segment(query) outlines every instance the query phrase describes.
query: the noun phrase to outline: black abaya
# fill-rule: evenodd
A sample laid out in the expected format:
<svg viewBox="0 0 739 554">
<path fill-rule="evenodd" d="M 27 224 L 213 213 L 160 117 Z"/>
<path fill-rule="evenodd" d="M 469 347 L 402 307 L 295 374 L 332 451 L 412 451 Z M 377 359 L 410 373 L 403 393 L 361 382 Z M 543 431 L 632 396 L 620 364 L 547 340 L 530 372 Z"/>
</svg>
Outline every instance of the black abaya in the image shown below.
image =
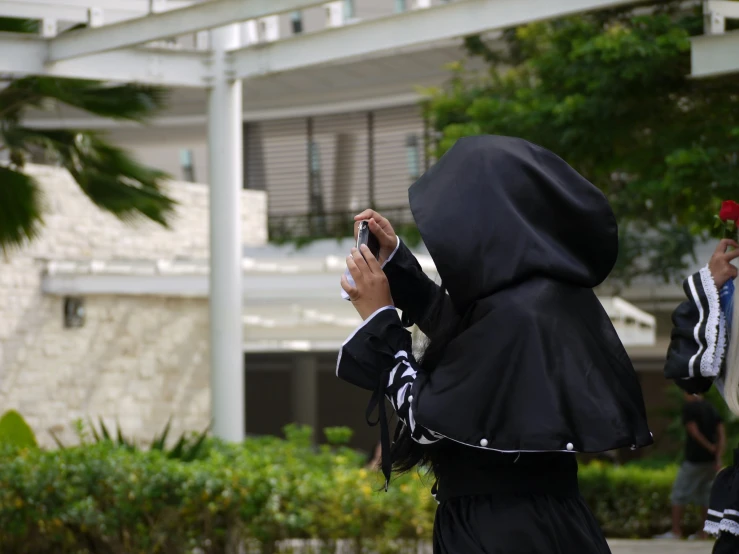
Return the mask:
<svg viewBox="0 0 739 554">
<path fill-rule="evenodd" d="M 388 398 L 400 421 L 398 431 L 434 453 L 439 505 L 434 536 L 436 554 L 606 554 L 610 550 L 577 489 L 576 452 L 596 453 L 625 446 L 640 447 L 652 444 L 637 376 L 608 316 L 591 289 L 603 281 L 615 263 L 619 238 L 613 214 L 603 194 L 554 154 L 522 140 L 503 137 L 474 137 L 461 140 L 410 189 L 410 205 L 420 232 L 448 292 L 447 296 L 423 273 L 416 259 L 401 242 L 385 268 L 395 305 L 376 311 L 343 344 L 337 364 L 337 377 L 373 392 L 368 412 L 378 407 L 383 455 L 383 472 L 389 482 L 391 469 L 389 433 L 384 398 Z M 433 339 L 450 326 L 458 329 L 433 371 L 425 372 L 412 355 L 411 335 L 405 328 L 414 324 Z"/>
<path fill-rule="evenodd" d="M 610 550 L 596 521 L 577 490 L 577 462 L 572 455 L 557 453 L 536 453 L 506 454 L 478 450 L 452 443 L 439 446 L 435 456 L 438 466 L 438 486 L 437 499 L 440 503 L 437 510 L 434 531 L 434 554 L 574 554 L 608 554 Z"/>
<path fill-rule="evenodd" d="M 437 510 L 434 528 L 434 554 L 609 554 L 610 550 L 596 521 L 580 496 L 555 496 L 538 493 L 499 496 L 489 495 L 461 497 L 442 503 Z"/>
</svg>

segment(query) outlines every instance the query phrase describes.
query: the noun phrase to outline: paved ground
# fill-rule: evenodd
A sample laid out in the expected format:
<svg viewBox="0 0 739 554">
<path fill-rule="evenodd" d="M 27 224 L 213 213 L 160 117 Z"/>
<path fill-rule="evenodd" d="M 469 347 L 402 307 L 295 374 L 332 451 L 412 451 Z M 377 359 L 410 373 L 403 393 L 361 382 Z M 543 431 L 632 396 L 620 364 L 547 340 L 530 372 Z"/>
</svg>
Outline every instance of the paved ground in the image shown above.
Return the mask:
<svg viewBox="0 0 739 554">
<path fill-rule="evenodd" d="M 614 540 L 609 542 L 612 550 L 612 554 L 710 554 L 714 542 L 706 541 L 685 541 L 663 540 L 635 541 L 620 541 Z"/>
<path fill-rule="evenodd" d="M 608 540 L 613 554 L 710 554 L 714 543 L 710 541 L 694 541 L 654 540 L 638 541 Z M 305 542 L 300 540 L 286 542 L 280 552 L 301 553 L 319 551 L 314 549 L 307 551 Z M 353 543 L 339 544 L 336 554 L 346 554 L 355 552 Z M 431 554 L 432 549 L 430 544 L 418 546 L 417 554 Z M 571 553 L 575 554 L 588 554 L 586 553 Z"/>
</svg>

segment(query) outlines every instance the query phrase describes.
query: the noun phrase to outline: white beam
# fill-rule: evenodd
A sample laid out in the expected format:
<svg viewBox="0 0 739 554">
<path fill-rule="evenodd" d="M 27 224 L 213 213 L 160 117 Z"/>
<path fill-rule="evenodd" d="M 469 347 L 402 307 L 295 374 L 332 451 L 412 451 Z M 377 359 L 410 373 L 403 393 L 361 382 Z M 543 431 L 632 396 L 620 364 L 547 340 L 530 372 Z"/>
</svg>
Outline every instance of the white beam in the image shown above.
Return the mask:
<svg viewBox="0 0 739 554">
<path fill-rule="evenodd" d="M 53 18 L 58 20 L 79 23 L 87 22 L 88 18 L 88 8 L 82 6 L 70 5 L 64 5 L 52 6 L 39 2 L 27 2 L 24 0 L 17 0 L 15 1 L 0 1 L 0 16 L 5 17 L 28 19 L 32 19 Z M 132 11 L 118 10 L 106 10 L 105 17 L 108 22 L 112 23 L 134 18 L 143 14 Z"/>
<path fill-rule="evenodd" d="M 332 103 L 306 104 L 280 108 L 244 109 L 242 116 L 243 122 L 255 122 L 316 116 L 341 114 L 353 112 L 363 112 L 397 107 L 414 106 L 424 98 L 420 92 L 382 96 L 373 96 L 357 100 L 336 101 Z M 24 120 L 24 125 L 32 128 L 43 129 L 65 127 L 79 129 L 104 129 L 109 130 L 125 128 L 141 128 L 143 124 L 127 121 L 120 121 L 97 117 L 64 118 L 50 113 L 48 118 L 33 117 Z M 158 128 L 201 127 L 206 125 L 207 117 L 204 113 L 195 115 L 174 115 L 154 118 L 144 126 Z"/>
<path fill-rule="evenodd" d="M 541 20 L 556 18 L 572 14 L 632 4 L 633 0 L 509 0 L 460 0 L 460 1 L 423 10 L 416 10 L 361 22 L 346 26 L 247 48 L 232 53 L 234 74 L 243 78 L 291 70 L 316 65 L 465 36 Z"/>
<path fill-rule="evenodd" d="M 146 15 L 148 11 L 149 0 L 116 1 L 94 0 L 0 0 L 0 16 L 29 19 L 37 19 L 50 18 L 62 21 L 81 23 L 88 22 L 88 10 L 93 7 L 103 10 L 103 17 L 106 24 L 110 24 Z M 182 8 L 193 3 L 177 0 L 169 0 L 167 6 L 171 8 Z"/>
<path fill-rule="evenodd" d="M 692 77 L 707 77 L 716 76 L 739 72 L 739 30 L 722 34 L 697 36 L 691 39 Z"/>
<path fill-rule="evenodd" d="M 240 36 L 238 24 L 212 31 L 214 77 L 209 91 L 208 106 L 208 134 L 210 218 L 210 312 L 211 407 L 214 435 L 227 441 L 241 442 L 245 435 L 245 399 L 242 341 L 242 306 L 240 300 L 242 292 L 242 258 L 240 200 L 243 183 L 242 84 L 240 80 L 233 80 L 227 75 L 226 50 L 237 44 Z"/>
<path fill-rule="evenodd" d="M 326 0 L 216 0 L 197 4 L 184 8 L 151 15 L 93 29 L 87 29 L 63 34 L 49 43 L 49 60 L 62 60 L 136 45 L 217 27 L 273 14 L 296 10 L 322 4 Z"/>
<path fill-rule="evenodd" d="M 706 10 L 710 12 L 717 12 L 722 14 L 728 18 L 739 18 L 739 3 L 735 0 L 707 0 L 705 3 Z"/>
<path fill-rule="evenodd" d="M 205 62 L 209 59 L 206 53 L 200 53 L 162 50 L 128 49 L 89 56 L 85 58 L 54 63 L 46 63 L 47 41 L 32 35 L 5 33 L 0 33 L 0 74 L 23 75 L 40 75 L 123 82 L 134 82 L 167 86 L 204 87 L 210 74 Z"/>
</svg>

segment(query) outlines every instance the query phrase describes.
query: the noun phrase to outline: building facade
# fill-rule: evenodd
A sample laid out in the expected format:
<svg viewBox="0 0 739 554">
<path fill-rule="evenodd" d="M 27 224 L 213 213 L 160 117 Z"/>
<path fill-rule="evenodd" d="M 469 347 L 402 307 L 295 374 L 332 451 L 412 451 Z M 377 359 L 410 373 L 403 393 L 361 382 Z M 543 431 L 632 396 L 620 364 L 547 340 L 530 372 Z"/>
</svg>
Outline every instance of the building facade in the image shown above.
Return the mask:
<svg viewBox="0 0 739 554">
<path fill-rule="evenodd" d="M 125 431 L 137 437 L 150 438 L 163 428 L 170 416 L 177 430 L 205 428 L 209 420 L 208 321 L 207 295 L 178 294 L 166 289 L 154 295 L 130 282 L 151 264 L 159 275 L 193 259 L 204 265 L 208 257 L 208 191 L 204 185 L 172 182 L 165 191 L 179 203 L 169 230 L 147 221 L 128 225 L 94 207 L 67 172 L 54 167 L 28 166 L 27 171 L 37 180 L 44 195 L 44 229 L 34 242 L 19 251 L 10 251 L 0 263 L 0 410 L 17 409 L 29 422 L 43 444 L 51 444 L 50 430 L 68 441 L 73 439 L 72 420 L 102 417 L 110 423 L 118 420 Z M 258 191 L 242 192 L 243 244 L 253 246 L 266 244 L 266 195 Z M 70 275 L 94 276 L 103 274 L 115 275 L 118 286 L 90 291 Z M 57 278 L 56 288 L 47 286 L 48 280 Z"/>
</svg>

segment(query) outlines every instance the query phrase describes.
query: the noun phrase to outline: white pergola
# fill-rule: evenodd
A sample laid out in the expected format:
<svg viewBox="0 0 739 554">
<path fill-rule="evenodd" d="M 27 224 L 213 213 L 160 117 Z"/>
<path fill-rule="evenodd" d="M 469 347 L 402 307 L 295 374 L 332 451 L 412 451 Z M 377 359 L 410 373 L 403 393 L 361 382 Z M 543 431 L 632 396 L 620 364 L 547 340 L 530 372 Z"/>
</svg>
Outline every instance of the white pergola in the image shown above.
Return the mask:
<svg viewBox="0 0 739 554">
<path fill-rule="evenodd" d="M 214 434 L 228 440 L 242 440 L 244 431 L 242 304 L 242 248 L 240 237 L 239 195 L 242 184 L 242 80 L 272 74 L 354 60 L 386 52 L 571 14 L 632 4 L 637 0 L 455 0 L 438 6 L 342 25 L 286 39 L 244 47 L 240 35 L 240 22 L 331 3 L 324 0 L 217 0 L 194 2 L 179 0 L 0 0 L 0 16 L 40 19 L 43 23 L 40 36 L 0 33 L 0 75 L 45 75 L 208 89 L 208 123 L 211 257 L 210 262 L 211 382 Z M 738 40 L 734 33 L 716 34 L 721 25 L 710 23 L 711 36 L 695 40 L 696 75 L 707 75 L 739 68 Z M 189 51 L 168 49 L 156 41 L 193 33 L 205 38 Z M 728 16 L 736 15 L 738 2 L 707 2 L 707 11 Z M 87 29 L 58 34 L 58 21 L 86 22 Z"/>
</svg>

